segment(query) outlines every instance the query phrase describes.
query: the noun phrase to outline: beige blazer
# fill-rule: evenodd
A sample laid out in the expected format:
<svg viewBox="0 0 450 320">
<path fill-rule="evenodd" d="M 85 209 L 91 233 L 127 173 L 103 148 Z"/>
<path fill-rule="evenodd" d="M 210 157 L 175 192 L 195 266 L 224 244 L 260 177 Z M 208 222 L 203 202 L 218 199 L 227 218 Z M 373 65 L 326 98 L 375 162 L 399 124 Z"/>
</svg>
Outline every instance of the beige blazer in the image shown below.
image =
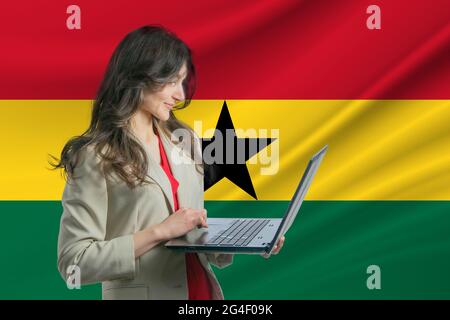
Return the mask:
<svg viewBox="0 0 450 320">
<path fill-rule="evenodd" d="M 61 217 L 58 244 L 58 269 L 63 279 L 67 281 L 68 275 L 67 270 L 72 266 L 77 266 L 80 273 L 80 283 L 85 284 L 102 282 L 102 299 L 188 299 L 188 293 L 185 260 L 185 254 L 168 249 L 161 243 L 138 258 L 134 256 L 133 233 L 163 221 L 173 212 L 173 201 L 170 183 L 161 167 L 150 155 L 148 147 L 144 146 L 149 162 L 148 175 L 151 183 L 131 190 L 120 178 L 105 177 L 100 169 L 98 157 L 90 147 L 83 153 L 75 172 L 77 178 L 66 183 L 62 198 L 63 212 Z M 178 198 L 180 207 L 204 208 L 203 185 L 203 177 L 195 169 L 193 161 L 184 155 L 158 128 L 162 142 L 168 157 L 174 177 L 179 181 Z M 209 263 L 223 269 L 232 263 L 233 255 L 225 254 L 206 254 L 198 253 L 199 258 L 206 271 L 212 287 L 214 299 L 224 299 L 222 290 Z"/>
</svg>

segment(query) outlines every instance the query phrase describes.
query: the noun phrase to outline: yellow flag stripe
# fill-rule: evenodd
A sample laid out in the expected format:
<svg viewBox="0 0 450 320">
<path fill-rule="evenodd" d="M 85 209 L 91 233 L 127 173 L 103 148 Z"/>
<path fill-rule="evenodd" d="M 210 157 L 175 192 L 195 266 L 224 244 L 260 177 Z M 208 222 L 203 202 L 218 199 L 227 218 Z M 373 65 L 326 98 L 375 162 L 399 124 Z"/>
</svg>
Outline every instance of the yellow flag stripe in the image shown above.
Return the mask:
<svg viewBox="0 0 450 320">
<path fill-rule="evenodd" d="M 238 137 L 268 136 L 278 138 L 274 143 L 248 161 L 247 165 L 259 200 L 289 200 L 293 193 L 310 157 L 324 145 L 328 143 L 329 149 L 307 195 L 307 200 L 450 200 L 450 100 L 226 100 L 235 127 L 244 130 Z M 48 154 L 59 155 L 64 143 L 71 137 L 82 133 L 88 127 L 92 100 L 0 100 L 0 129 L 2 144 L 0 200 L 59 200 L 65 183 L 60 174 L 49 170 Z M 193 127 L 199 135 L 206 137 L 211 136 L 210 130 L 215 128 L 223 103 L 219 100 L 195 100 L 188 108 L 177 112 L 178 117 Z M 246 200 L 252 198 L 227 179 L 223 179 L 205 193 L 205 200 Z M 279 154 L 278 163 L 275 156 L 277 149 Z"/>
</svg>

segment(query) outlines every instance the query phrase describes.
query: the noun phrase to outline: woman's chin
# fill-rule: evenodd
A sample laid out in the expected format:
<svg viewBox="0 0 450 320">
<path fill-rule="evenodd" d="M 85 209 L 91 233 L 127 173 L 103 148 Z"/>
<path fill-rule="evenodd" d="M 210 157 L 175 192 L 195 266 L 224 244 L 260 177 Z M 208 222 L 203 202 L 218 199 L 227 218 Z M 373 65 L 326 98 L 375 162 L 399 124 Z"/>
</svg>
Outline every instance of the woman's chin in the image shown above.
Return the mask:
<svg viewBox="0 0 450 320">
<path fill-rule="evenodd" d="M 169 120 L 170 116 L 170 112 L 168 111 L 166 112 L 162 112 L 164 113 L 159 114 L 157 118 L 161 121 L 165 121 Z"/>
</svg>

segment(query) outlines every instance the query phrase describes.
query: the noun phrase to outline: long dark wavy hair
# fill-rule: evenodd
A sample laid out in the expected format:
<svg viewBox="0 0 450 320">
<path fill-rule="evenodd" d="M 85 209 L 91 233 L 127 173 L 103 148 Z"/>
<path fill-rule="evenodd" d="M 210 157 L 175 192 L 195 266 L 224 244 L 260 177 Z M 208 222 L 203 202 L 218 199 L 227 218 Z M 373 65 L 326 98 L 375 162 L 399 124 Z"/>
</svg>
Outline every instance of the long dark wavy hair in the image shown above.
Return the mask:
<svg viewBox="0 0 450 320">
<path fill-rule="evenodd" d="M 127 34 L 114 51 L 110 60 L 94 101 L 90 126 L 82 135 L 73 137 L 67 142 L 62 150 L 60 159 L 50 155 L 55 162 L 50 162 L 54 169 L 64 169 L 65 178 L 73 178 L 75 169 L 79 160 L 80 152 L 88 146 L 93 144 L 95 152 L 99 155 L 105 175 L 114 173 L 132 188 L 147 182 L 148 159 L 145 151 L 131 130 L 131 119 L 142 102 L 144 89 L 150 92 L 158 91 L 178 73 L 185 62 L 189 73 L 183 83 L 183 87 L 186 99 L 173 110 L 187 107 L 190 103 L 195 90 L 196 83 L 195 72 L 191 51 L 187 45 L 172 32 L 159 25 L 153 25 L 142 27 Z M 194 141 L 195 135 L 192 129 L 177 119 L 171 110 L 168 121 L 160 121 L 153 117 L 153 121 L 162 128 L 163 133 L 170 137 L 173 131 L 181 128 L 186 129 L 190 137 L 190 144 L 189 156 L 194 159 L 196 150 Z M 196 163 L 197 170 L 202 173 L 202 165 Z"/>
</svg>

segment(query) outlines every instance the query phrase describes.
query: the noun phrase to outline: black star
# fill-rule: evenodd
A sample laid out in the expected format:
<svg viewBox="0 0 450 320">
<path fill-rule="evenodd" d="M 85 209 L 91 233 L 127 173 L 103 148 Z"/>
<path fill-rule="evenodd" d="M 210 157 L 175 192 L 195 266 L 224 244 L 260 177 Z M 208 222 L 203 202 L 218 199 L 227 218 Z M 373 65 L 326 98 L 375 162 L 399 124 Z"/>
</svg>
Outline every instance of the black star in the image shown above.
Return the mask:
<svg viewBox="0 0 450 320">
<path fill-rule="evenodd" d="M 257 197 L 245 162 L 254 155 L 277 139 L 273 138 L 237 138 L 235 130 L 226 102 L 224 101 L 220 116 L 216 127 L 214 136 L 208 139 L 202 138 L 202 146 L 204 166 L 204 187 L 205 191 L 225 177 L 235 184 L 254 198 L 257 199 Z"/>
</svg>

